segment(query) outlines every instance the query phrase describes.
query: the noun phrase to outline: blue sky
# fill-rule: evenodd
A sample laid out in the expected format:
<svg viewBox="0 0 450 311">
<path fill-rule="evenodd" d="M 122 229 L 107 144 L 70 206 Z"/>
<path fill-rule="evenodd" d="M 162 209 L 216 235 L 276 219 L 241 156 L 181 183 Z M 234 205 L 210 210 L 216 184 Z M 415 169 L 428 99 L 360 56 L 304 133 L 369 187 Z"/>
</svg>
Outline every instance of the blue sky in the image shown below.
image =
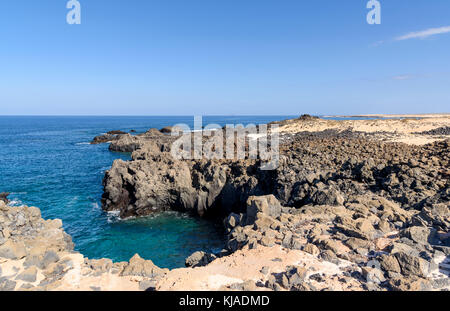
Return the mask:
<svg viewBox="0 0 450 311">
<path fill-rule="evenodd" d="M 446 27 L 450 26 L 450 2 L 446 0 L 380 0 L 382 8 L 382 25 L 367 25 L 367 0 L 189 0 L 108 0 L 81 0 L 82 25 L 66 24 L 66 0 L 44 0 L 26 1 L 2 0 L 0 6 L 0 114 L 77 115 L 186 115 L 275 114 L 280 115 L 308 113 L 320 115 L 328 114 L 450 112 L 450 33 Z M 439 30 L 409 35 L 431 29 Z"/>
</svg>

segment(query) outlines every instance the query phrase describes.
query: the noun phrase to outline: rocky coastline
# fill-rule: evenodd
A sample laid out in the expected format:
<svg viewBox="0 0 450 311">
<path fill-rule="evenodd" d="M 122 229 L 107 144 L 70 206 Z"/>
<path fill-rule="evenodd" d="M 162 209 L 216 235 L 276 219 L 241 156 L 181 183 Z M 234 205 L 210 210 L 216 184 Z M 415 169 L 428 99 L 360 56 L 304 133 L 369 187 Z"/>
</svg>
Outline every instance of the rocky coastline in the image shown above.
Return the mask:
<svg viewBox="0 0 450 311">
<path fill-rule="evenodd" d="M 105 175 L 102 206 L 105 211 L 118 211 L 121 217 L 138 217 L 166 210 L 176 210 L 207 217 L 223 219 L 227 240 L 222 251 L 215 254 L 196 252 L 186 259 L 186 268 L 170 270 L 162 269 L 136 255 L 127 263 L 112 263 L 109 259 L 90 260 L 75 252 L 69 236 L 62 231 L 60 221 L 43 221 L 37 208 L 7 206 L 1 199 L 0 267 L 10 267 L 0 273 L 0 289 L 50 290 L 87 288 L 105 290 L 120 289 L 139 290 L 274 290 L 311 291 L 324 290 L 450 290 L 450 140 L 440 123 L 421 131 L 412 125 L 410 135 L 439 136 L 428 144 L 409 144 L 381 139 L 392 132 L 381 130 L 377 132 L 335 127 L 323 128 L 324 120 L 309 116 L 280 123 L 280 164 L 275 171 L 262 171 L 260 160 L 177 160 L 169 153 L 175 137 L 166 134 L 174 129 L 152 130 L 142 134 L 107 133 L 108 138 L 98 138 L 93 141 L 109 141 L 109 150 L 132 153 L 130 161 L 116 160 Z M 32 282 L 23 281 L 22 274 L 34 274 L 38 275 Z M 48 264 L 41 261 L 54 254 L 59 258 Z M 51 232 L 59 238 L 44 240 Z M 315 131 L 308 130 L 318 124 Z"/>
</svg>

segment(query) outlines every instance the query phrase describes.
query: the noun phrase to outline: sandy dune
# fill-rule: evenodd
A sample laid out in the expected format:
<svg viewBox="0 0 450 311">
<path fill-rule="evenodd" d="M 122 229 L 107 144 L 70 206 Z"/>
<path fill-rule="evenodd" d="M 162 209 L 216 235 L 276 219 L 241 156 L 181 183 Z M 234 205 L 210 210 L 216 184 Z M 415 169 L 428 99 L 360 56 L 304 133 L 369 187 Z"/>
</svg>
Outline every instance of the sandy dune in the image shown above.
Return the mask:
<svg viewBox="0 0 450 311">
<path fill-rule="evenodd" d="M 403 115 L 401 119 L 385 119 L 363 120 L 331 120 L 321 119 L 303 120 L 299 119 L 287 120 L 280 123 L 279 131 L 287 133 L 308 132 L 318 132 L 326 130 L 349 131 L 367 133 L 374 139 L 392 142 L 401 142 L 409 144 L 421 145 L 444 139 L 450 138 L 450 135 L 437 135 L 423 134 L 422 132 L 448 127 L 450 127 L 450 114 L 441 114 L 437 115 Z M 389 117 L 396 118 L 401 115 L 370 115 L 374 117 Z"/>
</svg>

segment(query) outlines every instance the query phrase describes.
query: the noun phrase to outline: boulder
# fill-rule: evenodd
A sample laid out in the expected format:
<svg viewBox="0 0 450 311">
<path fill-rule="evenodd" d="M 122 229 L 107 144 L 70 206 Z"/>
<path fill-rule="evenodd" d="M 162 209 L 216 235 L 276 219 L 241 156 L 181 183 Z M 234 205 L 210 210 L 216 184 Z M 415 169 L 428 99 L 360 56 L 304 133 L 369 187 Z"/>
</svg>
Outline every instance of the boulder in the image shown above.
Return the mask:
<svg viewBox="0 0 450 311">
<path fill-rule="evenodd" d="M 24 258 L 27 254 L 25 246 L 23 242 L 15 242 L 10 239 L 11 240 L 7 240 L 4 244 L 0 246 L 0 257 L 6 258 L 9 259 L 16 260 Z"/>
<path fill-rule="evenodd" d="M 137 253 L 131 258 L 129 263 L 120 274 L 122 276 L 140 276 L 148 278 L 154 278 L 163 276 L 167 271 L 158 267 L 150 260 L 145 260 L 141 258 Z"/>
<path fill-rule="evenodd" d="M 241 223 L 241 217 L 240 215 L 235 213 L 231 213 L 224 221 L 224 225 L 227 232 L 228 233 L 237 226 Z"/>
<path fill-rule="evenodd" d="M 328 189 L 318 190 L 313 194 L 311 198 L 311 202 L 316 205 L 327 205 L 336 206 L 343 205 L 345 200 L 343 196 L 339 191 L 335 189 L 330 188 Z"/>
<path fill-rule="evenodd" d="M 0 193 L 0 201 L 1 201 L 6 204 L 10 203 L 8 202 L 10 201 L 6 198 L 8 197 L 10 193 L 5 192 L 1 192 L 3 193 Z"/>
<path fill-rule="evenodd" d="M 408 238 L 417 243 L 422 244 L 428 244 L 432 238 L 432 230 L 426 227 L 417 226 L 413 226 L 406 229 L 401 232 L 401 236 Z"/>
<path fill-rule="evenodd" d="M 319 117 L 308 115 L 310 114 L 305 114 L 301 115 L 301 116 L 297 118 L 297 120 L 304 121 L 315 121 L 320 119 Z"/>
<path fill-rule="evenodd" d="M 126 132 L 119 130 L 111 130 L 113 131 L 108 131 L 107 134 L 114 135 L 128 134 Z"/>
<path fill-rule="evenodd" d="M 320 251 L 318 247 L 313 244 L 309 243 L 304 246 L 303 251 L 304 251 L 312 255 L 316 256 L 320 254 Z"/>
<path fill-rule="evenodd" d="M 388 279 L 388 283 L 390 288 L 395 291 L 426 291 L 431 289 L 431 285 L 429 281 L 425 279 L 417 277 L 411 276 L 413 277 L 407 277 L 397 276 L 399 277 L 395 277 Z"/>
<path fill-rule="evenodd" d="M 178 127 L 177 127 L 168 126 L 163 128 L 159 131 L 164 134 L 169 134 L 182 132 L 182 129 Z"/>
<path fill-rule="evenodd" d="M 16 278 L 16 280 L 19 280 L 32 283 L 36 281 L 37 273 L 37 268 L 35 267 L 29 267 L 19 274 Z"/>
<path fill-rule="evenodd" d="M 247 203 L 247 224 L 251 224 L 255 222 L 258 213 L 269 216 L 275 218 L 281 216 L 282 207 L 279 201 L 275 197 L 274 195 L 268 195 L 266 196 L 252 196 L 248 198 Z"/>
<path fill-rule="evenodd" d="M 139 283 L 139 289 L 143 291 L 155 291 L 156 289 L 156 282 L 152 280 L 144 280 Z"/>
<path fill-rule="evenodd" d="M 130 153 L 135 151 L 141 148 L 142 144 L 135 136 L 131 136 L 130 134 L 126 134 L 124 135 L 120 135 L 118 138 L 111 142 L 112 143 L 108 146 L 110 151 L 121 152 L 125 152 Z"/>
<path fill-rule="evenodd" d="M 1 277 L 0 280 L 0 291 L 14 291 L 14 290 L 16 286 L 17 282 L 8 279 L 4 277 Z"/>
<path fill-rule="evenodd" d="M 115 140 L 118 139 L 118 135 L 108 134 L 103 134 L 105 135 L 101 135 L 94 137 L 90 144 L 100 144 L 110 142 Z"/>
<path fill-rule="evenodd" d="M 395 256 L 391 255 L 385 255 L 383 254 L 377 259 L 379 262 L 382 269 L 387 272 L 392 272 L 401 273 L 401 269 L 397 259 Z"/>
<path fill-rule="evenodd" d="M 399 252 L 394 255 L 400 266 L 403 275 L 409 276 L 413 275 L 421 277 L 427 277 L 429 270 L 429 262 L 417 256 L 411 255 L 404 252 Z"/>
<path fill-rule="evenodd" d="M 199 251 L 194 253 L 186 259 L 185 263 L 186 267 L 199 267 L 208 265 L 211 261 L 213 261 L 216 257 L 215 255 L 206 253 L 202 251 Z"/>
</svg>

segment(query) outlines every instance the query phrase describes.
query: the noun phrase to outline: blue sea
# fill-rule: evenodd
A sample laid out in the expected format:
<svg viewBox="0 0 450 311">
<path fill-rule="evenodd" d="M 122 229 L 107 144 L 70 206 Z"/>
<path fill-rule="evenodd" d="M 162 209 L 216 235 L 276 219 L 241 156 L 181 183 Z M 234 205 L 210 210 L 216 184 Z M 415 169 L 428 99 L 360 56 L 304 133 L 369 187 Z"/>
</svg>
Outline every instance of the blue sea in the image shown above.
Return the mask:
<svg viewBox="0 0 450 311">
<path fill-rule="evenodd" d="M 182 267 L 186 257 L 198 250 L 219 251 L 224 247 L 224 235 L 220 224 L 174 212 L 165 212 L 141 219 L 122 220 L 102 211 L 100 201 L 102 193 L 102 181 L 105 171 L 109 169 L 115 159 L 129 160 L 131 155 L 109 152 L 107 144 L 93 145 L 88 144 L 94 136 L 113 130 L 144 132 L 150 128 L 160 128 L 181 123 L 189 124 L 193 129 L 193 117 L 52 117 L 0 116 L 0 192 L 11 192 L 9 199 L 16 205 L 27 205 L 40 207 L 44 219 L 62 218 L 64 228 L 72 237 L 75 244 L 75 249 L 90 259 L 109 258 L 116 262 L 127 261 L 136 253 L 146 259 L 150 259 L 160 267 L 169 268 Z M 261 124 L 293 117 L 291 116 L 229 116 L 203 117 L 203 125 L 212 124 Z"/>
</svg>

